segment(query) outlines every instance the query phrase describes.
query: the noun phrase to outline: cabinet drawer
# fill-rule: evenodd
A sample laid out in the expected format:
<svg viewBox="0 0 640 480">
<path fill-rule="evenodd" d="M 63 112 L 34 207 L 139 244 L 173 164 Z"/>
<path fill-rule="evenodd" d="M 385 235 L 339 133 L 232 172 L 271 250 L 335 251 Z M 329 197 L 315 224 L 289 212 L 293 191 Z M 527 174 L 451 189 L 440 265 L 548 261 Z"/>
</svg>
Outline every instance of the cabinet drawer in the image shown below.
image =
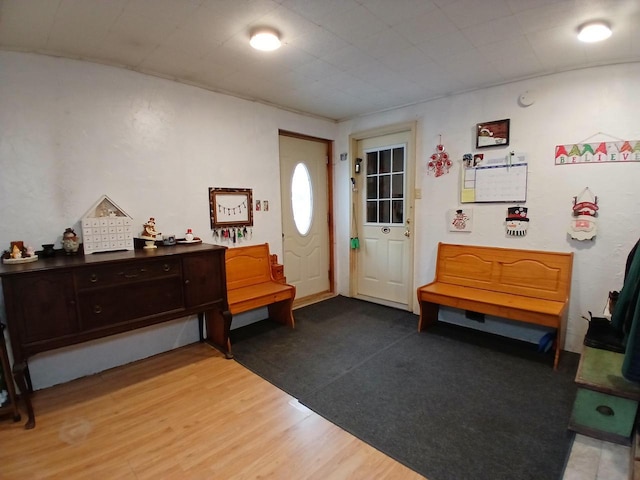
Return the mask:
<svg viewBox="0 0 640 480">
<path fill-rule="evenodd" d="M 103 266 L 97 266 L 94 268 L 84 268 L 74 274 L 76 282 L 77 288 L 81 289 L 111 286 L 126 284 L 141 281 L 151 280 L 169 275 L 181 275 L 181 262 L 177 259 L 163 259 L 155 261 Z"/>
<path fill-rule="evenodd" d="M 127 285 L 116 286 L 106 289 L 87 290 L 79 293 L 79 309 L 83 331 L 125 323 L 133 320 L 146 318 L 156 315 L 184 310 L 184 300 L 181 280 L 180 276 L 161 279 Z"/>
<path fill-rule="evenodd" d="M 635 420 L 638 405 L 637 401 L 582 388 L 578 388 L 570 421 L 569 429 L 603 440 L 629 445 Z"/>
</svg>

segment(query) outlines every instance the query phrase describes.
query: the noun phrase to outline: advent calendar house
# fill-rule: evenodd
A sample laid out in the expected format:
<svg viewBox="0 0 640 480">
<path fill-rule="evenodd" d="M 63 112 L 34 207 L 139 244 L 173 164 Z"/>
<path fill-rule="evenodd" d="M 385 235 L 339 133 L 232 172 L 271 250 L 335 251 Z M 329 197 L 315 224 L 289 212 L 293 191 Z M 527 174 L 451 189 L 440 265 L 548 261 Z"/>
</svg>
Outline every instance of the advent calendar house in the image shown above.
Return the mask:
<svg viewBox="0 0 640 480">
<path fill-rule="evenodd" d="M 132 218 L 112 200 L 104 194 L 81 218 L 84 253 L 89 254 L 99 252 L 123 250 L 134 250 L 134 235 Z"/>
</svg>

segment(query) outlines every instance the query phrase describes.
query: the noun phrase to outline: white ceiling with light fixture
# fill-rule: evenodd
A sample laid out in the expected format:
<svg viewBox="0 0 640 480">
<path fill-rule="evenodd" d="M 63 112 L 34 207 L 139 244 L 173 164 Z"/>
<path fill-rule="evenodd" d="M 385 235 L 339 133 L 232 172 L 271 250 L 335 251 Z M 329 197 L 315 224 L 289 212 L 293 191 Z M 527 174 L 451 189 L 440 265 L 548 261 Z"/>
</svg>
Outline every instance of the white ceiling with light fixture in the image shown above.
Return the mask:
<svg viewBox="0 0 640 480">
<path fill-rule="evenodd" d="M 552 73 L 600 65 L 640 61 L 640 0 L 0 0 L 0 49 L 52 55 L 109 64 L 328 119 L 341 120 L 466 91 Z M 603 20 L 610 24 L 614 34 L 604 42 L 587 44 L 577 41 L 577 27 L 590 20 Z M 249 46 L 250 31 L 260 26 L 272 27 L 280 33 L 281 49 L 260 53 Z"/>
</svg>

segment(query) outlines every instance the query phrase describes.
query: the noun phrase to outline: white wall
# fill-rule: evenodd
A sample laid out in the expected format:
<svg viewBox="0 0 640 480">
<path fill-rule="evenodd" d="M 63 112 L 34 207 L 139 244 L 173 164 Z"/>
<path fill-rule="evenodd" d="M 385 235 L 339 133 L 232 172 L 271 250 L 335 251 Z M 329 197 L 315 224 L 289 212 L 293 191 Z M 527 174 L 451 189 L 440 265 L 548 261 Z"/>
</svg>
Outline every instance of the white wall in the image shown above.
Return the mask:
<svg viewBox="0 0 640 480">
<path fill-rule="evenodd" d="M 337 131 L 336 124 L 126 70 L 83 62 L 29 54 L 0 52 L 0 233 L 0 249 L 8 248 L 11 240 L 21 240 L 39 249 L 41 244 L 55 242 L 58 249 L 65 227 L 75 227 L 80 234 L 79 219 L 105 193 L 133 218 L 139 229 L 150 216 L 155 216 L 159 232 L 181 234 L 189 227 L 206 242 L 213 243 L 209 220 L 208 187 L 252 187 L 254 199 L 270 200 L 270 211 L 255 212 L 252 243 L 269 242 L 274 253 L 282 254 L 279 175 L 278 128 L 333 140 Z M 92 373 L 197 340 L 197 322 L 194 316 L 139 331 L 36 356 L 29 363 L 35 389 Z"/>
<path fill-rule="evenodd" d="M 574 252 L 573 279 L 565 349 L 579 352 L 587 325 L 580 315 L 601 314 L 609 290 L 620 290 L 626 256 L 640 236 L 638 184 L 640 180 L 640 162 L 554 166 L 555 145 L 618 139 L 640 140 L 640 123 L 636 120 L 640 107 L 640 63 L 568 72 L 459 95 L 341 123 L 336 152 L 348 151 L 348 136 L 353 133 L 401 122 L 418 120 L 417 170 L 416 188 L 422 189 L 422 199 L 416 200 L 414 233 L 415 247 L 415 287 L 427 283 L 434 277 L 437 242 L 444 242 L 569 252 Z M 511 119 L 511 135 L 509 148 L 482 150 L 502 154 L 509 150 L 527 153 L 529 166 L 527 207 L 530 224 L 526 237 L 507 237 L 504 226 L 507 204 L 464 204 L 474 210 L 473 233 L 452 233 L 447 230 L 446 211 L 460 206 L 459 199 L 460 161 L 464 153 L 473 152 L 475 144 L 474 128 L 477 123 L 504 118 Z M 567 235 L 573 198 L 587 186 L 599 199 L 598 234 L 594 241 L 573 241 Z M 343 294 L 348 292 L 348 226 L 348 212 L 342 212 L 337 255 L 340 286 Z M 427 162 L 439 141 L 439 134 L 455 165 L 449 174 L 438 178 L 427 174 Z M 349 163 L 337 162 L 336 205 L 349 200 Z M 537 329 L 532 332 L 511 328 L 508 334 L 531 341 L 538 340 L 542 333 Z M 525 91 L 535 91 L 536 103 L 525 108 L 518 105 L 517 98 Z M 450 311 L 443 311 L 440 319 L 465 323 L 464 319 Z M 486 323 L 485 328 L 495 331 L 514 325 Z"/>
<path fill-rule="evenodd" d="M 429 282 L 433 278 L 436 247 L 438 241 L 575 252 L 575 261 L 566 349 L 578 351 L 587 325 L 579 316 L 602 310 L 608 290 L 621 288 L 625 257 L 640 235 L 638 183 L 640 163 L 567 166 L 554 166 L 554 147 L 558 144 L 612 139 L 608 136 L 640 141 L 640 124 L 634 119 L 640 108 L 640 63 L 576 71 L 455 96 L 335 124 L 117 68 L 29 54 L 0 52 L 0 248 L 19 238 L 38 247 L 44 243 L 59 242 L 65 227 L 75 226 L 88 208 L 105 193 L 140 224 L 154 215 L 159 231 L 179 234 L 189 227 L 206 241 L 211 241 L 207 196 L 208 186 L 253 188 L 254 199 L 270 200 L 270 212 L 255 212 L 252 243 L 269 242 L 274 252 L 281 255 L 281 228 L 277 130 L 283 129 L 335 140 L 334 157 L 348 150 L 348 134 L 372 128 L 414 120 L 418 121 L 416 188 L 422 189 L 422 199 L 416 201 L 414 234 L 415 246 L 415 286 Z M 441 135 L 444 145 L 454 160 L 473 150 L 475 123 L 504 118 L 511 118 L 511 149 L 528 153 L 529 165 L 528 202 L 530 225 L 526 238 L 506 238 L 503 225 L 507 204 L 474 205 L 474 232 L 467 234 L 448 233 L 444 212 L 459 205 L 459 163 L 446 177 L 427 176 L 426 163 Z M 183 318 L 170 323 L 37 356 L 30 361 L 34 387 L 38 389 L 196 341 L 197 329 L 195 318 Z M 348 296 L 350 166 L 335 159 L 336 259 L 337 291 Z M 569 241 L 566 235 L 572 200 L 587 185 L 600 198 L 599 234 L 594 242 Z M 517 98 L 525 90 L 537 91 L 536 104 L 526 108 L 518 107 Z M 512 330 L 509 334 L 532 338 L 539 334 Z M 446 310 L 443 319 L 462 321 Z"/>
</svg>

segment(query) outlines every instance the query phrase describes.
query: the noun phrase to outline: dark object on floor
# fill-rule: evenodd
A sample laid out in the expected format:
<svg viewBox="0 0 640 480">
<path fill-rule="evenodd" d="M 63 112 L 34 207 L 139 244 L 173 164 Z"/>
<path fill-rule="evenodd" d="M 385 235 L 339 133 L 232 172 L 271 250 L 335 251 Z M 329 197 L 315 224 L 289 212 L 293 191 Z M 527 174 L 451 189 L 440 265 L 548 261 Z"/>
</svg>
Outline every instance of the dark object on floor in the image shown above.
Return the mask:
<svg viewBox="0 0 640 480">
<path fill-rule="evenodd" d="M 624 353 L 625 349 L 624 342 L 624 335 L 620 330 L 613 328 L 610 321 L 606 318 L 600 317 L 591 317 L 586 335 L 584 339 L 584 345 L 595 348 L 603 349 L 619 353 Z"/>
<path fill-rule="evenodd" d="M 419 334 L 415 328 L 417 316 L 408 312 L 340 296 L 296 310 L 296 330 L 290 330 L 274 323 L 258 323 L 231 332 L 237 361 L 293 396 L 322 416 L 431 480 L 532 480 L 561 478 L 573 436 L 567 427 L 576 390 L 574 381 L 578 355 L 563 353 L 558 371 L 551 370 L 555 355 L 536 352 L 538 346 L 440 322 L 430 328 L 430 335 Z"/>
<path fill-rule="evenodd" d="M 610 291 L 608 297 L 608 305 L 609 313 L 611 314 L 614 312 L 617 301 L 619 297 L 619 292 L 617 291 Z"/>
<path fill-rule="evenodd" d="M 480 323 L 484 323 L 485 321 L 485 314 L 471 311 L 467 310 L 465 310 L 465 317 L 468 319 L 479 322 Z"/>
</svg>

